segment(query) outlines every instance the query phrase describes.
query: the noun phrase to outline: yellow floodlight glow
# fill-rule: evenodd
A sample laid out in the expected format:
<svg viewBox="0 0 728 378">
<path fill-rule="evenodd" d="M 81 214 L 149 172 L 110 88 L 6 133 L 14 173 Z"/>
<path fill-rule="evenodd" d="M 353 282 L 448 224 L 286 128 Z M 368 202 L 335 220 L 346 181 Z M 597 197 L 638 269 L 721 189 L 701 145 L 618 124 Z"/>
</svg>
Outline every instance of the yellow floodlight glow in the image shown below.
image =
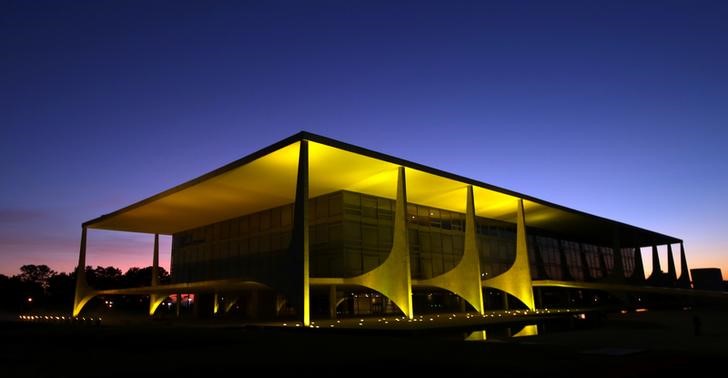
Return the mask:
<svg viewBox="0 0 728 378">
<path fill-rule="evenodd" d="M 519 198 L 506 194 L 479 187 L 474 187 L 474 192 L 476 208 L 476 216 L 495 219 L 513 223 L 516 223 L 516 212 Z"/>
<path fill-rule="evenodd" d="M 406 168 L 407 184 L 407 198 L 408 202 L 461 213 L 465 213 L 465 191 L 468 184 L 454 180 L 418 170 L 416 169 Z"/>
<path fill-rule="evenodd" d="M 392 191 L 392 186 L 396 185 L 397 175 L 397 169 L 390 169 L 375 174 L 349 186 L 347 189 L 351 191 L 363 193 L 381 193 L 385 194 Z M 386 198 L 394 199 L 394 196 L 391 197 L 379 195 Z"/>
<path fill-rule="evenodd" d="M 309 142 L 309 198 L 315 197 L 343 189 L 386 198 L 394 199 L 396 195 L 397 165 L 392 163 L 315 142 Z"/>
<path fill-rule="evenodd" d="M 133 205 L 89 224 L 89 228 L 162 234 L 166 235 L 275 207 L 291 203 L 294 199 L 297 166 L 300 142 L 295 142 L 245 164 L 234 166 L 201 181 L 184 184 L 158 196 Z"/>
<path fill-rule="evenodd" d="M 485 281 L 486 286 L 501 290 L 515 297 L 525 304 L 530 311 L 535 309 L 527 245 L 525 214 L 522 203 L 523 202 L 519 202 L 517 211 L 516 244 L 516 256 L 514 262 L 507 271 Z M 511 313 L 507 310 L 506 313 Z"/>
<path fill-rule="evenodd" d="M 544 224 L 553 221 L 559 217 L 562 211 L 544 206 L 531 201 L 524 201 L 524 206 L 527 216 L 527 222 L 530 224 Z"/>
<path fill-rule="evenodd" d="M 514 337 L 533 336 L 538 335 L 538 330 L 537 325 L 527 325 L 521 330 L 517 333 L 512 336 Z"/>
</svg>

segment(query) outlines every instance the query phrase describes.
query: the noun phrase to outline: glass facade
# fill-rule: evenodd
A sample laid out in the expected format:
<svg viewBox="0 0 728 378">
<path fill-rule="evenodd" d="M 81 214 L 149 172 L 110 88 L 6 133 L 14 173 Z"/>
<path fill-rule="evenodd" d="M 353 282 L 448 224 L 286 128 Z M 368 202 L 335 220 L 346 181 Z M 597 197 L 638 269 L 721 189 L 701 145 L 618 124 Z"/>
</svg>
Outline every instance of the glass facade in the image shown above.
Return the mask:
<svg viewBox="0 0 728 378">
<path fill-rule="evenodd" d="M 631 277 L 635 270 L 635 253 L 634 248 L 623 248 L 621 249 L 623 268 L 624 266 L 624 272 L 626 277 Z"/>
<path fill-rule="evenodd" d="M 476 220 L 476 230 L 478 239 L 481 267 L 481 271 L 485 279 L 496 276 L 508 270 L 515 260 L 516 252 L 516 225 L 478 217 Z"/>
<path fill-rule="evenodd" d="M 173 238 L 172 264 L 173 282 L 188 282 L 218 279 L 239 278 L 264 282 L 279 273 L 280 259 L 286 259 L 292 233 L 293 205 L 290 204 L 175 234 Z M 310 277 L 354 277 L 372 270 L 384 262 L 393 244 L 394 200 L 347 191 L 338 191 L 309 200 Z M 465 214 L 409 203 L 407 213 L 412 279 L 427 279 L 443 274 L 456 266 L 464 252 Z M 612 271 L 615 265 L 612 248 L 567 240 L 544 234 L 534 229 L 527 229 L 532 278 L 560 280 L 569 278 L 577 280 L 597 279 Z M 482 278 L 494 277 L 508 270 L 515 260 L 516 250 L 516 231 L 515 224 L 479 217 L 475 218 Z M 634 250 L 625 247 L 621 251 L 626 275 L 630 276 L 634 270 Z M 546 277 L 538 277 L 539 271 L 545 273 Z"/>
<path fill-rule="evenodd" d="M 584 279 L 580 249 L 579 243 L 574 242 L 566 240 L 561 240 L 561 246 L 564 256 L 566 260 L 566 264 L 570 277 L 578 281 L 583 281 Z"/>
<path fill-rule="evenodd" d="M 311 204 L 309 217 L 310 221 L 309 239 L 310 245 L 310 277 L 351 277 L 363 274 L 377 267 L 386 259 L 392 246 L 394 209 L 394 201 L 347 191 L 340 191 L 310 200 Z"/>
<path fill-rule="evenodd" d="M 464 235 L 465 219 L 463 214 L 448 211 L 414 204 L 408 204 L 407 212 L 410 252 L 410 260 L 412 277 L 416 279 L 428 279 L 444 273 L 456 266 L 464 252 Z"/>
<path fill-rule="evenodd" d="M 558 239 L 542 236 L 535 236 L 536 245 L 542 258 L 544 265 L 544 269 L 547 275 L 547 279 L 559 280 L 563 279 L 561 259 Z"/>
<path fill-rule="evenodd" d="M 588 268 L 589 274 L 592 279 L 598 279 L 604 277 L 603 273 L 601 260 L 600 251 L 599 247 L 585 242 L 582 246 L 582 251 L 584 255 Z"/>
<path fill-rule="evenodd" d="M 602 246 L 598 248 L 600 249 L 604 265 L 606 269 L 605 270 L 606 274 L 611 274 L 614 269 L 614 250 L 610 247 L 606 247 Z"/>
<path fill-rule="evenodd" d="M 260 280 L 275 274 L 273 268 L 277 259 L 285 259 L 291 238 L 293 206 L 287 205 L 276 208 L 217 223 L 173 235 L 171 267 L 173 282 L 188 282 L 218 279 L 237 278 Z"/>
</svg>

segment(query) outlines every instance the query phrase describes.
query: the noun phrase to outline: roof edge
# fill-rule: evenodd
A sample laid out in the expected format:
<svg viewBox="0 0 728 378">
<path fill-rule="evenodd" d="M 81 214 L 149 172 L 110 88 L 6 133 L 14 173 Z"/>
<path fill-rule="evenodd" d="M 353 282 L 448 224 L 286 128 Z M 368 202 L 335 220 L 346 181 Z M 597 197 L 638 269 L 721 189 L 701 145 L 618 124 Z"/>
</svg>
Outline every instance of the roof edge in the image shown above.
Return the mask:
<svg viewBox="0 0 728 378">
<path fill-rule="evenodd" d="M 365 148 L 306 131 L 301 131 L 297 133 L 216 169 L 176 186 L 117 210 L 87 221 L 82 224 L 83 228 L 90 227 L 104 220 L 154 201 L 239 167 L 293 143 L 304 140 L 308 140 L 362 155 L 419 170 L 435 175 L 477 186 L 519 198 L 581 216 L 591 217 L 614 225 L 652 234 L 660 238 L 666 239 L 673 243 L 682 243 L 683 241 L 677 238 L 614 220 L 595 215 L 543 200 L 517 192 L 428 166 Z"/>
<path fill-rule="evenodd" d="M 294 143 L 307 138 L 308 133 L 302 131 L 245 156 L 214 170 L 154 195 L 112 212 L 100 216 L 82 223 L 82 227 L 86 228 L 112 217 L 154 201 L 187 188 L 232 170 Z"/>
<path fill-rule="evenodd" d="M 614 220 L 595 215 L 537 198 L 514 191 L 445 171 L 427 166 L 404 159 L 340 141 L 327 137 L 304 131 L 296 135 L 301 135 L 303 139 L 309 140 L 363 155 L 397 164 L 454 180 L 466 183 L 509 195 L 574 214 L 593 218 L 613 224 L 616 226 L 627 227 L 643 232 L 647 232 L 662 238 L 668 239 L 673 243 L 683 243 L 681 239 Z"/>
</svg>

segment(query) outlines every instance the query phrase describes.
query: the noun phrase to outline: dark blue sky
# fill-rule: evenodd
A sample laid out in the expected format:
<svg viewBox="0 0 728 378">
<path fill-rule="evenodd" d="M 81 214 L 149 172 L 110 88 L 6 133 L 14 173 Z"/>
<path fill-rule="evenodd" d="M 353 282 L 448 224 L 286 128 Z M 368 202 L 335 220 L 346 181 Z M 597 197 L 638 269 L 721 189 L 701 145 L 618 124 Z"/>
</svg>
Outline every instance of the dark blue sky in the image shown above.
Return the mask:
<svg viewBox="0 0 728 378">
<path fill-rule="evenodd" d="M 728 59 L 728 1 L 574 1 L 431 2 L 351 1 L 324 2 L 4 1 L 0 2 L 0 208 L 0 273 L 13 274 L 23 263 L 46 263 L 57 270 L 70 271 L 76 262 L 81 223 L 181 183 L 303 129 L 525 193 L 556 203 L 685 239 L 689 263 L 694 267 L 717 266 L 728 272 L 727 167 Z M 150 264 L 151 237 L 91 231 L 88 264 L 127 266 Z"/>
</svg>

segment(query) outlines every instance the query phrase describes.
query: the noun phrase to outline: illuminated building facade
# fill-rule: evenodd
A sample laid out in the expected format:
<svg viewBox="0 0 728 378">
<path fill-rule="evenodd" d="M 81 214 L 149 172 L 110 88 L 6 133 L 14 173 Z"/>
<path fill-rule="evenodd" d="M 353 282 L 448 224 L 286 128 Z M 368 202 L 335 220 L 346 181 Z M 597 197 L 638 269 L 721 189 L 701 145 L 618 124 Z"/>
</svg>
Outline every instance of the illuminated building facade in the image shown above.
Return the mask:
<svg viewBox="0 0 728 378">
<path fill-rule="evenodd" d="M 640 287 L 689 288 L 690 282 L 682 240 L 574 210 L 532 197 L 313 134 L 302 132 L 193 180 L 132 205 L 83 224 L 79 267 L 85 267 L 87 230 L 94 229 L 140 232 L 156 235 L 152 266 L 158 267 L 158 235 L 172 235 L 171 284 L 161 285 L 154 279 L 150 287 L 100 291 L 89 288 L 79 268 L 74 316 L 93 296 L 111 294 L 144 294 L 150 296 L 150 314 L 170 294 L 193 293 L 210 298 L 210 309 L 216 313 L 240 310 L 261 317 L 296 317 L 308 325 L 312 317 L 347 315 L 399 313 L 410 318 L 416 313 L 459 310 L 483 313 L 501 298 L 504 305 L 533 310 L 543 299 L 539 288 L 557 287 L 594 288 L 604 285 L 621 290 Z M 668 245 L 668 273 L 662 273 L 658 258 L 653 258 L 653 275 L 645 279 L 640 249 L 651 246 L 656 257 L 658 245 Z M 671 246 L 680 244 L 681 276 L 676 278 Z"/>
</svg>

